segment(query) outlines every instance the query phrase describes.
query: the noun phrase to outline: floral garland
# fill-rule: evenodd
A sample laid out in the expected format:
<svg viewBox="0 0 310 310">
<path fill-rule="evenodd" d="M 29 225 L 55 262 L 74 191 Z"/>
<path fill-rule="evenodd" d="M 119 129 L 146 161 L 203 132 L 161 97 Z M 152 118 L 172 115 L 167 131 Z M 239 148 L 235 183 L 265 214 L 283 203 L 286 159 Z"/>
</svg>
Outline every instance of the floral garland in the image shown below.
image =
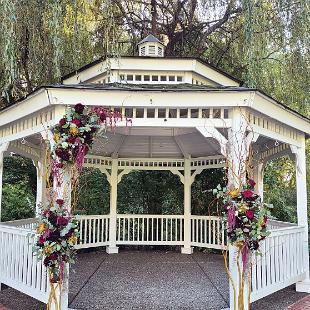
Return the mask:
<svg viewBox="0 0 310 310">
<path fill-rule="evenodd" d="M 266 238 L 269 234 L 267 230 L 267 222 L 270 215 L 270 206 L 262 202 L 260 196 L 254 193 L 255 182 L 251 179 L 248 179 L 241 187 L 241 189 L 237 188 L 230 190 L 223 188 L 219 185 L 213 192 L 222 203 L 224 228 L 225 226 L 229 243 L 237 248 L 237 254 L 236 261 L 238 272 L 239 281 L 238 296 L 238 305 L 236 305 L 236 289 L 227 264 L 227 254 L 224 254 L 224 260 L 226 269 L 234 291 L 234 309 L 242 310 L 245 308 L 244 299 L 245 278 L 247 277 L 250 270 L 249 265 L 250 258 L 252 253 L 259 253 L 260 242 Z M 248 306 L 250 302 L 250 288 L 248 291 Z M 242 269 L 239 261 L 241 255 Z"/>
<path fill-rule="evenodd" d="M 61 199 L 57 199 L 53 207 L 44 208 L 39 219 L 40 223 L 37 227 L 36 231 L 37 233 L 37 241 L 35 246 L 35 250 L 39 258 L 43 259 L 44 265 L 48 268 L 50 275 L 50 281 L 53 283 L 62 283 L 64 279 L 66 267 L 68 263 L 73 263 L 75 251 L 74 247 L 79 237 L 78 226 L 78 221 L 69 215 L 67 210 L 63 208 L 65 202 Z"/>
<path fill-rule="evenodd" d="M 60 119 L 58 124 L 52 129 L 53 141 L 50 146 L 52 160 L 51 173 L 56 181 L 56 187 L 60 187 L 64 185 L 61 176 L 65 169 L 70 169 L 75 165 L 78 169 L 73 178 L 77 179 L 84 163 L 84 157 L 92 146 L 96 134 L 103 128 L 115 128 L 117 121 L 122 120 L 122 116 L 119 112 L 110 110 L 102 107 L 88 108 L 79 103 L 72 107 L 67 107 L 64 117 Z M 70 215 L 70 211 L 66 209 L 64 199 L 55 199 L 53 195 L 49 195 L 49 200 L 46 207 L 42 207 L 42 211 L 36 231 L 36 243 L 34 247 L 34 251 L 43 261 L 48 270 L 50 285 L 50 294 L 47 308 L 48 310 L 54 301 L 57 309 L 60 309 L 59 300 L 56 295 L 54 283 L 61 291 L 62 285 L 64 282 L 68 264 L 74 263 L 75 250 L 75 246 L 79 237 L 77 218 Z M 126 117 L 126 124 L 131 123 Z"/>
<path fill-rule="evenodd" d="M 264 203 L 262 203 L 260 196 L 254 193 L 254 189 L 255 183 L 252 179 L 248 179 L 243 185 L 241 189 L 236 188 L 229 191 L 225 188 L 218 187 L 212 191 L 223 203 L 223 219 L 227 232 L 228 239 L 231 244 L 241 249 L 243 268 L 245 271 L 248 261 L 248 257 L 251 252 L 259 252 L 259 242 L 265 239 L 270 234 L 267 230 L 267 222 L 270 215 L 270 210 L 271 206 Z"/>
<path fill-rule="evenodd" d="M 62 164 L 67 163 L 77 164 L 78 168 L 81 168 L 83 164 L 84 158 L 90 148 L 92 147 L 95 134 L 102 128 L 109 126 L 112 128 L 115 127 L 117 121 L 123 117 L 119 112 L 107 110 L 106 108 L 98 107 L 91 109 L 87 108 L 83 105 L 79 103 L 72 107 L 68 107 L 64 116 L 55 127 L 53 130 L 53 137 L 55 144 L 52 149 L 52 156 L 57 159 L 58 168 L 62 168 Z"/>
</svg>

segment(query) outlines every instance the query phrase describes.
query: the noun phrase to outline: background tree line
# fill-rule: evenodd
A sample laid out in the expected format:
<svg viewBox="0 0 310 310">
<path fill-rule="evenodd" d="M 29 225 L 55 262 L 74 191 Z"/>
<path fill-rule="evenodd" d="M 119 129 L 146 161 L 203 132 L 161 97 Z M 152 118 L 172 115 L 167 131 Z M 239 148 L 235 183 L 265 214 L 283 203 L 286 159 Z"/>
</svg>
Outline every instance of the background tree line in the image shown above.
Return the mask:
<svg viewBox="0 0 310 310">
<path fill-rule="evenodd" d="M 151 31 L 167 44 L 166 55 L 197 56 L 244 81 L 244 85 L 261 89 L 283 103 L 310 117 L 309 99 L 310 71 L 309 61 L 310 13 L 309 1 L 305 0 L 116 0 L 32 0 L 24 1 L 0 0 L 0 86 L 1 94 L 0 105 L 4 107 L 13 103 L 39 86 L 59 82 L 61 76 L 100 57 L 118 57 L 137 54 L 136 43 Z M 125 212 L 181 212 L 183 195 L 179 180 L 169 173 L 151 172 L 134 172 L 125 177 L 120 186 L 119 205 Z M 34 203 L 35 185 L 35 171 L 30 161 L 17 157 L 10 157 L 5 160 L 4 214 L 7 219 L 24 216 Z M 265 173 L 266 193 L 265 197 L 275 205 L 275 212 L 284 220 L 295 219 L 295 189 L 294 166 L 287 157 L 270 163 Z M 86 171 L 81 182 L 81 197 L 79 209 L 89 213 L 106 212 L 109 194 L 106 179 L 97 171 Z M 214 185 L 222 181 L 222 172 L 209 170 L 198 177 L 193 188 L 193 207 L 196 213 L 206 212 L 205 207 L 211 199 L 205 191 Z M 143 189 L 136 194 L 137 185 Z M 156 191 L 161 194 L 152 195 Z M 13 212 L 15 206 L 18 210 Z"/>
</svg>

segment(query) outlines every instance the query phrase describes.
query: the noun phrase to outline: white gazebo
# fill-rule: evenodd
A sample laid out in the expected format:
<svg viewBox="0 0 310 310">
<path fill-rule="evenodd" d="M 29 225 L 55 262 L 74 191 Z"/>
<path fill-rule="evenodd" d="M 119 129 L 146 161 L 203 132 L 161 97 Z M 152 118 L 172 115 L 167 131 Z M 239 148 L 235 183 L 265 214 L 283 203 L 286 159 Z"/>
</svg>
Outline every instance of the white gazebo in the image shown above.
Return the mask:
<svg viewBox="0 0 310 310">
<path fill-rule="evenodd" d="M 296 160 L 297 207 L 298 224 L 271 221 L 269 227 L 271 234 L 262 244 L 262 256 L 253 258 L 251 278 L 251 302 L 295 283 L 297 291 L 310 292 L 307 207 L 305 140 L 310 134 L 310 120 L 290 109 L 258 90 L 242 87 L 240 81 L 205 62 L 196 58 L 164 57 L 164 45 L 153 36 L 149 36 L 139 43 L 139 56 L 114 59 L 99 59 L 62 78 L 62 84 L 42 86 L 22 100 L 0 111 L 0 203 L 3 171 L 3 157 L 12 152 L 32 159 L 37 169 L 37 206 L 43 201 L 46 188 L 43 161 L 46 144 L 41 142 L 50 139 L 49 131 L 62 117 L 67 106 L 79 103 L 89 106 L 106 106 L 130 118 L 131 122 L 125 119 L 119 122 L 114 130 L 107 132 L 107 143 L 104 137 L 98 137 L 92 150 L 85 159 L 84 166 L 98 168 L 106 175 L 111 188 L 110 201 L 110 214 L 80 217 L 80 238 L 77 249 L 104 246 L 109 254 L 118 253 L 118 245 L 180 245 L 182 254 L 191 254 L 194 247 L 226 249 L 226 241 L 220 217 L 195 215 L 191 213 L 191 187 L 196 175 L 207 169 L 225 167 L 227 158 L 231 160 L 233 170 L 238 171 L 240 158 L 246 158 L 250 149 L 254 152 L 253 174 L 257 185 L 256 191 L 263 196 L 263 173 L 265 164 L 270 160 L 288 154 Z M 184 215 L 117 214 L 117 187 L 123 176 L 135 170 L 167 170 L 179 176 L 184 188 Z M 46 303 L 48 292 L 45 268 L 30 251 L 33 237 L 29 235 L 35 224 L 36 219 L 0 223 L 0 281 Z M 232 248 L 230 252 L 231 273 L 237 283 L 236 268 L 233 264 L 234 254 Z M 67 299 L 63 298 L 63 310 Z M 231 291 L 231 310 L 233 305 Z"/>
</svg>

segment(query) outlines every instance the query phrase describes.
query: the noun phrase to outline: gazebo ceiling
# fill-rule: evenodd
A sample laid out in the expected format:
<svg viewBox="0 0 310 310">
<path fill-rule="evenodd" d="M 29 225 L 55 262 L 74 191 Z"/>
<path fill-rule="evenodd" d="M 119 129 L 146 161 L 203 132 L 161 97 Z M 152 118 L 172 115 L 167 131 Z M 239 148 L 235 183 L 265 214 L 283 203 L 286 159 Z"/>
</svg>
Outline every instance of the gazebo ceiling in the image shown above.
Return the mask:
<svg viewBox="0 0 310 310">
<path fill-rule="evenodd" d="M 194 128 L 159 128 L 134 128 L 117 128 L 114 133 L 112 132 L 108 132 L 103 134 L 95 140 L 91 154 L 107 156 L 112 156 L 136 158 L 182 158 L 188 156 L 195 157 L 216 155 L 220 155 L 220 147 L 214 138 L 205 138 Z M 107 138 L 103 137 L 104 134 Z"/>
<path fill-rule="evenodd" d="M 183 158 L 189 156 L 193 158 L 218 155 L 221 155 L 220 144 L 213 138 L 206 138 L 195 128 L 179 128 L 133 127 L 117 127 L 112 131 L 103 132 L 96 138 L 92 149 L 89 154 L 107 157 L 116 156 L 120 158 Z M 273 139 L 260 136 L 253 145 L 253 151 L 258 154 L 268 150 L 283 143 Z M 32 147 L 39 146 L 42 141 L 40 134 L 36 134 L 26 138 L 24 143 Z M 227 130 L 221 130 L 222 134 L 227 137 Z"/>
</svg>

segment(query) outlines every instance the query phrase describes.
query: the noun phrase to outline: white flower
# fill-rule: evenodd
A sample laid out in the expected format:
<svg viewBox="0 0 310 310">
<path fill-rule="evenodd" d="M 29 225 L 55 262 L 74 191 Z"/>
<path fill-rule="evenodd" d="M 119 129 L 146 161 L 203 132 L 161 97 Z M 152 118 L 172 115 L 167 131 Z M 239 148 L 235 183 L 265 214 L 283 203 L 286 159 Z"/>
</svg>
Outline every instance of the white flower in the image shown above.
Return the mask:
<svg viewBox="0 0 310 310">
<path fill-rule="evenodd" d="M 65 149 L 68 148 L 68 143 L 66 142 L 62 142 L 61 146 L 63 146 L 61 147 Z"/>
<path fill-rule="evenodd" d="M 86 124 L 85 126 L 85 130 L 86 132 L 90 132 L 91 130 L 91 128 L 89 124 Z"/>
</svg>

